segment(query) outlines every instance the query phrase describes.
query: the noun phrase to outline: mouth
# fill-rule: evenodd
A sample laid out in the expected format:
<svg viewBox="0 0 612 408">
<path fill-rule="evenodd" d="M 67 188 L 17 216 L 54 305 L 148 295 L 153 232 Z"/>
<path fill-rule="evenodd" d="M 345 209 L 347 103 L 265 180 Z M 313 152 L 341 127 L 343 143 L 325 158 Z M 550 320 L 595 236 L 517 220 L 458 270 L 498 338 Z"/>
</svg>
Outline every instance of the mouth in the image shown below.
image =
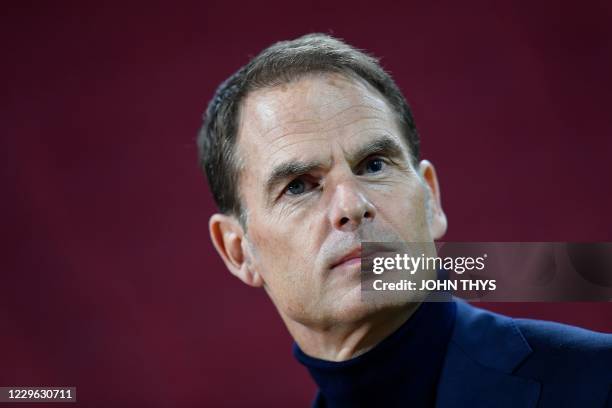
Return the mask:
<svg viewBox="0 0 612 408">
<path fill-rule="evenodd" d="M 361 256 L 362 254 L 361 247 L 357 247 L 343 256 L 339 259 L 333 262 L 330 269 L 334 269 L 340 267 L 350 266 L 362 263 L 361 262 Z"/>
</svg>

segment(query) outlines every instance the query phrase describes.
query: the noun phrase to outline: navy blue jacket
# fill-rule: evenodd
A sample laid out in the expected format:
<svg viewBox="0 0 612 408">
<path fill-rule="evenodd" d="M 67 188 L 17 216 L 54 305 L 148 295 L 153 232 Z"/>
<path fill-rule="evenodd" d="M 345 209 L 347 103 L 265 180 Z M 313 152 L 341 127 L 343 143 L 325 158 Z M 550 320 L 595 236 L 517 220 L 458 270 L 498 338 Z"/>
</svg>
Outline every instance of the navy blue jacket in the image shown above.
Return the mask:
<svg viewBox="0 0 612 408">
<path fill-rule="evenodd" d="M 384 341 L 385 345 L 347 362 L 329 363 L 306 356 L 296 347 L 298 359 L 312 370 L 313 366 L 324 367 L 327 376 L 324 380 L 328 392 L 337 390 L 335 384 L 342 384 L 346 391 L 346 377 L 335 379 L 334 372 L 326 367 L 351 367 L 370 357 L 378 358 L 395 346 L 413 347 L 418 342 L 427 341 L 426 349 L 416 347 L 428 362 L 439 354 L 436 372 L 423 373 L 423 377 L 434 375 L 436 383 L 418 382 L 421 377 L 417 376 L 401 387 L 405 392 L 400 401 L 387 402 L 387 406 L 405 406 L 467 407 L 471 408 L 488 407 L 577 407 L 584 408 L 597 407 L 612 408 L 612 335 L 594 332 L 562 324 L 526 319 L 515 319 L 475 307 L 464 301 L 455 299 L 451 314 L 452 329 L 446 324 L 428 327 L 423 326 L 424 316 L 448 319 L 449 313 L 434 315 L 443 308 L 427 307 L 414 322 L 413 328 L 429 339 L 416 338 L 395 333 Z M 384 368 L 390 379 L 402 377 L 400 373 L 415 369 L 414 364 L 401 359 L 405 353 L 395 348 L 396 362 Z M 312 406 L 325 408 L 328 404 L 320 391 Z M 359 397 L 353 406 L 371 406 L 372 404 Z M 354 387 L 358 393 L 368 387 L 359 381 Z M 365 378 L 379 376 L 385 373 L 370 373 L 374 368 L 365 373 Z M 417 370 L 428 364 L 416 358 Z M 372 395 L 366 390 L 365 399 L 371 400 Z M 364 376 L 355 376 L 356 381 L 363 380 Z M 402 331 L 411 330 L 408 323 Z M 397 345 L 388 347 L 394 340 Z M 431 398 L 423 398 L 431 392 Z M 348 403 L 336 403 L 337 407 Z M 398 338 L 406 344 L 397 343 Z"/>
<path fill-rule="evenodd" d="M 562 324 L 526 319 L 515 319 L 476 308 L 463 301 L 457 301 L 456 318 L 437 391 L 436 407 L 582 407 L 612 407 L 612 335 L 594 332 Z"/>
</svg>

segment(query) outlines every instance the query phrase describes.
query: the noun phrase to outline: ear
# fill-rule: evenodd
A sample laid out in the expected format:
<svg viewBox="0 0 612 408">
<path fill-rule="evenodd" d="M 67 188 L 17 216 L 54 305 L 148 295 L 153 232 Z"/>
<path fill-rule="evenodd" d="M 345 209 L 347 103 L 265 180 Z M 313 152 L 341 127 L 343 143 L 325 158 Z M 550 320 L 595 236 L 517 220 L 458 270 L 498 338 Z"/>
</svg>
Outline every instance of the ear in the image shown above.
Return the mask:
<svg viewBox="0 0 612 408">
<path fill-rule="evenodd" d="M 419 164 L 419 173 L 421 176 L 428 191 L 427 203 L 428 213 L 428 217 L 430 232 L 433 239 L 439 239 L 446 233 L 447 227 L 447 219 L 441 205 L 441 199 L 440 190 L 436 173 L 433 164 L 426 160 L 422 160 Z"/>
<path fill-rule="evenodd" d="M 253 270 L 252 261 L 252 254 L 250 253 L 249 246 L 246 240 L 243 228 L 235 217 L 217 213 L 212 216 L 209 221 L 209 230 L 211 238 L 215 248 L 229 270 L 234 275 L 247 284 L 254 287 L 261 287 L 263 284 L 263 280 L 257 272 Z"/>
</svg>

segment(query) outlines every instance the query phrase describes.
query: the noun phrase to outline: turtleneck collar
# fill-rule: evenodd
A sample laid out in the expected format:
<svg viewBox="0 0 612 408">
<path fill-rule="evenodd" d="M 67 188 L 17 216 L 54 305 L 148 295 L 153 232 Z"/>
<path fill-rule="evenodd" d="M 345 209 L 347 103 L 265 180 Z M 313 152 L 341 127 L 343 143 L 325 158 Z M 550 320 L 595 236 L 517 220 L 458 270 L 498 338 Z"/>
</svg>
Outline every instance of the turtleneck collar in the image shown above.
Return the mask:
<svg viewBox="0 0 612 408">
<path fill-rule="evenodd" d="M 300 363 L 306 366 L 320 389 L 314 406 L 335 407 L 370 407 L 383 406 L 387 407 L 402 406 L 427 407 L 435 404 L 436 389 L 442 368 L 448 342 L 450 338 L 455 318 L 456 304 L 452 302 L 424 302 L 401 327 L 366 353 L 346 361 L 338 362 L 327 361 L 308 356 L 295 343 L 293 349 L 294 355 Z"/>
</svg>

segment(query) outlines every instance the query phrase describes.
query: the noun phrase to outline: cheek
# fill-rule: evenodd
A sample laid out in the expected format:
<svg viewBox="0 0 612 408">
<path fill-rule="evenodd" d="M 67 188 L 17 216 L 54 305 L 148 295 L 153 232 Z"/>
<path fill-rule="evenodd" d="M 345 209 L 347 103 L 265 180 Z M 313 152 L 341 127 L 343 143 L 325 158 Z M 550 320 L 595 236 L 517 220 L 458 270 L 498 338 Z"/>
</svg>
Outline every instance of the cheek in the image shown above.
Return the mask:
<svg viewBox="0 0 612 408">
<path fill-rule="evenodd" d="M 309 229 L 305 224 L 300 228 L 287 228 L 286 224 L 284 228 L 278 225 L 265 225 L 264 228 L 249 228 L 250 239 L 255 251 L 254 261 L 258 271 L 269 285 L 274 286 L 291 285 L 295 282 L 304 278 L 304 272 L 314 259 L 314 255 L 308 246 L 313 241 L 307 237 Z"/>
<path fill-rule="evenodd" d="M 290 244 L 287 240 L 282 238 L 283 235 L 269 228 L 258 229 L 250 227 L 249 231 L 252 244 L 255 249 L 255 259 L 258 265 L 263 268 L 262 273 L 266 275 L 266 271 L 272 267 L 276 267 L 283 268 L 288 261 L 287 255 L 290 248 Z"/>
<path fill-rule="evenodd" d="M 381 189 L 375 193 L 375 204 L 382 222 L 392 225 L 398 229 L 402 236 L 411 240 L 415 240 L 422 239 L 422 232 L 427 226 L 426 196 L 425 191 L 422 185 L 416 181 L 412 182 L 399 182 L 388 189 Z"/>
<path fill-rule="evenodd" d="M 290 316 L 297 315 L 310 308 L 312 300 L 317 298 L 316 294 L 320 287 L 320 283 L 313 272 L 316 255 L 311 247 L 305 247 L 310 244 L 305 234 L 298 235 L 294 233 L 281 233 L 268 227 L 259 231 L 252 231 L 251 238 L 255 252 L 254 257 L 254 268 L 261 275 L 266 286 L 266 290 L 276 307 L 285 314 Z"/>
</svg>

